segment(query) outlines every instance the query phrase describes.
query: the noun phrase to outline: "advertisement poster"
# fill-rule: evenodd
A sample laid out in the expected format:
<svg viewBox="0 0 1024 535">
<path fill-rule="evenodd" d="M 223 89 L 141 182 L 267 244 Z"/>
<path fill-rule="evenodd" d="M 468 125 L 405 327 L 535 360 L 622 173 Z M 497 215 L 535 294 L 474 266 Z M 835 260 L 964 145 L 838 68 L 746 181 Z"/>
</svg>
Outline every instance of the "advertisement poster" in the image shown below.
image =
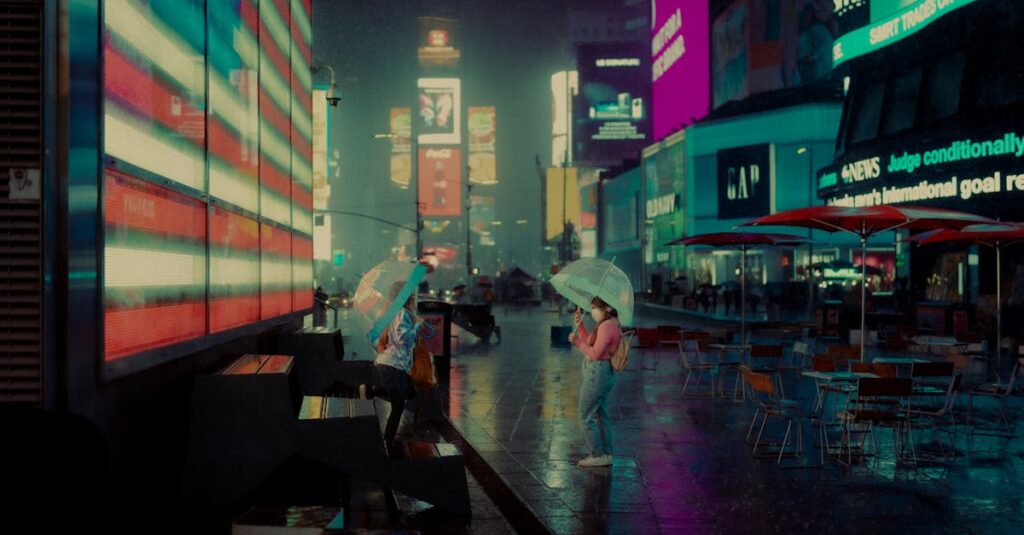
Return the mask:
<svg viewBox="0 0 1024 535">
<path fill-rule="evenodd" d="M 389 132 L 394 136 L 391 140 L 391 151 L 390 178 L 392 182 L 404 188 L 409 186 L 412 174 L 411 135 L 411 108 L 390 108 Z"/>
<path fill-rule="evenodd" d="M 650 122 L 650 96 L 649 55 L 644 47 L 626 44 L 580 45 L 577 57 L 580 88 L 573 115 L 575 124 L 574 143 L 577 160 L 594 164 L 619 162 L 626 157 L 635 156 L 649 142 Z"/>
<path fill-rule="evenodd" d="M 451 78 L 420 78 L 418 82 L 418 89 L 417 129 L 419 143 L 424 145 L 435 144 L 461 144 L 461 88 L 459 79 Z"/>
<path fill-rule="evenodd" d="M 717 152 L 718 173 L 718 219 L 753 218 L 770 214 L 772 207 L 773 168 L 772 147 L 769 143 L 721 150 Z"/>
<path fill-rule="evenodd" d="M 418 58 L 421 69 L 428 70 L 441 68 L 452 69 L 457 67 L 461 55 L 458 38 L 458 20 L 435 17 L 419 17 L 419 33 Z"/>
<path fill-rule="evenodd" d="M 420 148 L 418 157 L 419 187 L 419 196 L 421 204 L 421 215 L 428 217 L 458 217 L 461 213 L 462 188 L 461 167 L 461 151 L 457 148 Z"/>
<path fill-rule="evenodd" d="M 839 33 L 839 24 L 834 13 L 835 2 L 827 0 L 737 0 L 715 20 L 712 29 L 712 66 L 714 85 L 714 107 L 755 94 L 824 81 L 831 77 L 833 44 Z"/>
<path fill-rule="evenodd" d="M 651 38 L 651 71 L 653 106 L 653 139 L 658 140 L 708 114 L 710 103 L 710 88 L 709 13 L 707 0 L 663 0 L 652 3 L 653 22 Z"/>
<path fill-rule="evenodd" d="M 497 183 L 495 149 L 496 113 L 494 106 L 469 107 L 467 113 L 467 122 L 469 134 L 469 146 L 468 165 L 470 169 L 469 179 L 470 183 L 490 185 Z"/>
</svg>

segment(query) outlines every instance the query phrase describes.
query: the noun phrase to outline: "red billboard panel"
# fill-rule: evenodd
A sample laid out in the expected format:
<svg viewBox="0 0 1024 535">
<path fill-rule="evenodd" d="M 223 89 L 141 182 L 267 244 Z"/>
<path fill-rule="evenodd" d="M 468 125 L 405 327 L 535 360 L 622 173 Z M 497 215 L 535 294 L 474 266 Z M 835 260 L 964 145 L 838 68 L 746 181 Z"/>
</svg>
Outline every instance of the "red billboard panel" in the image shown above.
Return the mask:
<svg viewBox="0 0 1024 535">
<path fill-rule="evenodd" d="M 456 217 L 461 215 L 462 186 L 461 171 L 461 151 L 457 148 L 420 148 L 418 152 L 419 194 L 421 215 L 428 217 Z"/>
</svg>

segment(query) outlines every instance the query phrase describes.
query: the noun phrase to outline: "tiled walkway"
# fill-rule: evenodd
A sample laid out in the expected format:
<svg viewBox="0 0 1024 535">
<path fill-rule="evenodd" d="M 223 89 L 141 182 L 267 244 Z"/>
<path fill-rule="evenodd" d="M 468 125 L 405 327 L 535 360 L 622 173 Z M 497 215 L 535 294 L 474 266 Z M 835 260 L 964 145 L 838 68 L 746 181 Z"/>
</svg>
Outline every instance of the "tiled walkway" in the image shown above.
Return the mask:
<svg viewBox="0 0 1024 535">
<path fill-rule="evenodd" d="M 558 320 L 554 313 L 535 310 L 531 314 L 495 312 L 504 334 L 502 344 L 466 346 L 453 362 L 451 419 L 478 450 L 555 533 L 795 533 L 799 532 L 1024 533 L 1024 492 L 1019 491 L 1024 469 L 1024 450 L 1019 439 L 959 436 L 958 448 L 968 452 L 948 465 L 908 468 L 882 456 L 876 466 L 856 465 L 849 471 L 833 463 L 822 469 L 780 469 L 773 460 L 752 459 L 744 439 L 752 408 L 729 401 L 685 398 L 680 393 L 683 379 L 676 352 L 662 352 L 657 369 L 634 353 L 630 369 L 619 375 L 613 393 L 614 467 L 602 469 L 579 469 L 574 463 L 585 453 L 576 414 L 581 355 L 551 347 L 548 328 Z M 802 382 L 794 375 L 786 380 L 787 392 L 807 397 L 813 392 L 810 380 Z M 816 458 L 808 430 L 805 443 Z M 890 434 L 882 433 L 884 447 Z"/>
</svg>

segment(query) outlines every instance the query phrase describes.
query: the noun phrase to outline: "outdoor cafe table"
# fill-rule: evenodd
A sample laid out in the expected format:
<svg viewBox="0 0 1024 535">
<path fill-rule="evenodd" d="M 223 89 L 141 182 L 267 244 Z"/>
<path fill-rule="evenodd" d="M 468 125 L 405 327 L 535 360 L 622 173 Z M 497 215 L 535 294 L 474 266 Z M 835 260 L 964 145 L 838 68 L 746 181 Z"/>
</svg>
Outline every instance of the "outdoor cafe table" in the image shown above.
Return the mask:
<svg viewBox="0 0 1024 535">
<path fill-rule="evenodd" d="M 835 371 L 831 372 L 815 371 L 803 371 L 802 376 L 813 378 L 817 381 L 826 383 L 839 382 L 855 382 L 863 378 L 879 378 L 877 374 L 866 372 Z M 818 402 L 815 409 L 822 409 L 825 405 L 828 392 L 826 388 L 823 395 L 819 390 Z"/>
<path fill-rule="evenodd" d="M 967 347 L 969 343 L 958 341 L 957 338 L 928 335 L 916 336 L 911 339 L 916 345 L 924 347 L 928 353 L 940 354 L 954 352 L 960 352 L 960 350 Z M 938 351 L 934 348 L 942 348 L 942 351 Z"/>
</svg>

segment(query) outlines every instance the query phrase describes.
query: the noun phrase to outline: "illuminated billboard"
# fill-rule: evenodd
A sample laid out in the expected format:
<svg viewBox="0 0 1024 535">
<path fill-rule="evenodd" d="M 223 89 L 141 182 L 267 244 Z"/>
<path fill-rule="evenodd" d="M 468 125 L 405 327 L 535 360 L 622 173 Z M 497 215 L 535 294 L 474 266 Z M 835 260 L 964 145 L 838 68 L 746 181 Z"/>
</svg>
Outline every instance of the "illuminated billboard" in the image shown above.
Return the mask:
<svg viewBox="0 0 1024 535">
<path fill-rule="evenodd" d="M 710 103 L 710 80 L 709 19 L 708 2 L 704 0 L 662 0 L 652 3 L 654 21 L 651 38 L 651 71 L 653 106 L 653 139 L 659 140 L 708 114 Z"/>
<path fill-rule="evenodd" d="M 470 214 L 470 225 L 472 232 L 478 236 L 479 240 L 479 245 L 486 246 L 494 246 L 495 242 L 493 234 L 493 223 L 495 219 L 495 198 L 492 196 L 482 196 L 472 195 L 471 202 L 469 210 Z"/>
<path fill-rule="evenodd" d="M 314 171 L 319 192 L 326 188 L 326 109 L 314 110 L 312 94 L 310 0 L 212 2 L 197 0 L 122 0 L 108 3 L 102 11 L 103 48 L 102 77 L 104 179 L 101 188 L 104 227 L 103 250 L 103 351 L 108 373 L 127 373 L 193 351 L 222 338 L 200 340 L 208 335 L 236 330 L 260 321 L 308 309 L 312 303 L 312 218 Z M 315 128 L 320 134 L 315 167 L 313 140 Z"/>
<path fill-rule="evenodd" d="M 650 83 L 648 55 L 642 46 L 627 44 L 595 44 L 578 46 L 577 57 L 580 89 L 572 119 L 575 128 L 573 145 L 576 162 L 593 163 L 616 163 L 627 157 L 634 156 L 649 142 L 650 120 Z"/>
<path fill-rule="evenodd" d="M 470 182 L 485 185 L 497 184 L 495 149 L 496 111 L 493 106 L 469 107 L 467 111 L 467 122 L 469 134 L 468 161 Z"/>
<path fill-rule="evenodd" d="M 561 236 L 564 228 L 564 223 L 572 223 L 576 229 L 580 226 L 580 201 L 578 181 L 578 170 L 574 168 L 548 168 L 546 175 L 546 215 L 545 238 L 551 240 Z"/>
<path fill-rule="evenodd" d="M 458 20 L 435 17 L 419 17 L 419 34 L 418 57 L 421 68 L 427 70 L 438 68 L 445 68 L 452 69 L 457 67 L 461 54 L 459 47 L 458 30 Z"/>
<path fill-rule="evenodd" d="M 450 144 L 455 145 L 461 143 L 461 87 L 459 79 L 451 78 L 420 78 L 418 82 L 418 101 L 416 130 L 418 135 L 418 142 L 423 145 L 442 144 Z"/>
<path fill-rule="evenodd" d="M 418 183 L 421 215 L 428 217 L 458 217 L 461 213 L 462 190 L 461 165 L 461 151 L 457 148 L 419 148 L 418 167 L 419 178 Z"/>
<path fill-rule="evenodd" d="M 856 57 L 874 52 L 884 47 L 895 43 L 912 35 L 946 14 L 972 3 L 977 0 L 872 0 L 870 4 L 870 22 L 856 28 L 856 22 L 863 23 L 863 15 L 857 15 L 855 23 L 842 25 L 845 34 L 836 40 L 831 50 L 835 67 Z M 861 5 L 867 0 L 836 0 L 836 13 L 845 16 L 844 8 L 856 7 L 861 12 L 866 8 Z"/>
<path fill-rule="evenodd" d="M 411 181 L 412 173 L 411 132 L 412 123 L 411 108 L 405 107 L 403 108 L 391 108 L 389 120 L 391 139 L 390 179 L 395 184 L 403 188 L 408 187 Z"/>
<path fill-rule="evenodd" d="M 313 210 L 323 210 L 327 208 L 331 189 L 328 177 L 328 161 L 330 117 L 325 89 L 315 89 L 313 93 L 312 138 L 312 176 Z"/>
<path fill-rule="evenodd" d="M 833 13 L 831 2 L 823 3 L 816 0 L 778 0 L 770 3 L 757 0 L 736 0 L 712 24 L 712 57 L 713 105 L 717 107 L 731 100 L 739 100 L 755 94 L 828 80 L 831 75 L 833 42 L 839 31 L 839 25 Z"/>
</svg>

